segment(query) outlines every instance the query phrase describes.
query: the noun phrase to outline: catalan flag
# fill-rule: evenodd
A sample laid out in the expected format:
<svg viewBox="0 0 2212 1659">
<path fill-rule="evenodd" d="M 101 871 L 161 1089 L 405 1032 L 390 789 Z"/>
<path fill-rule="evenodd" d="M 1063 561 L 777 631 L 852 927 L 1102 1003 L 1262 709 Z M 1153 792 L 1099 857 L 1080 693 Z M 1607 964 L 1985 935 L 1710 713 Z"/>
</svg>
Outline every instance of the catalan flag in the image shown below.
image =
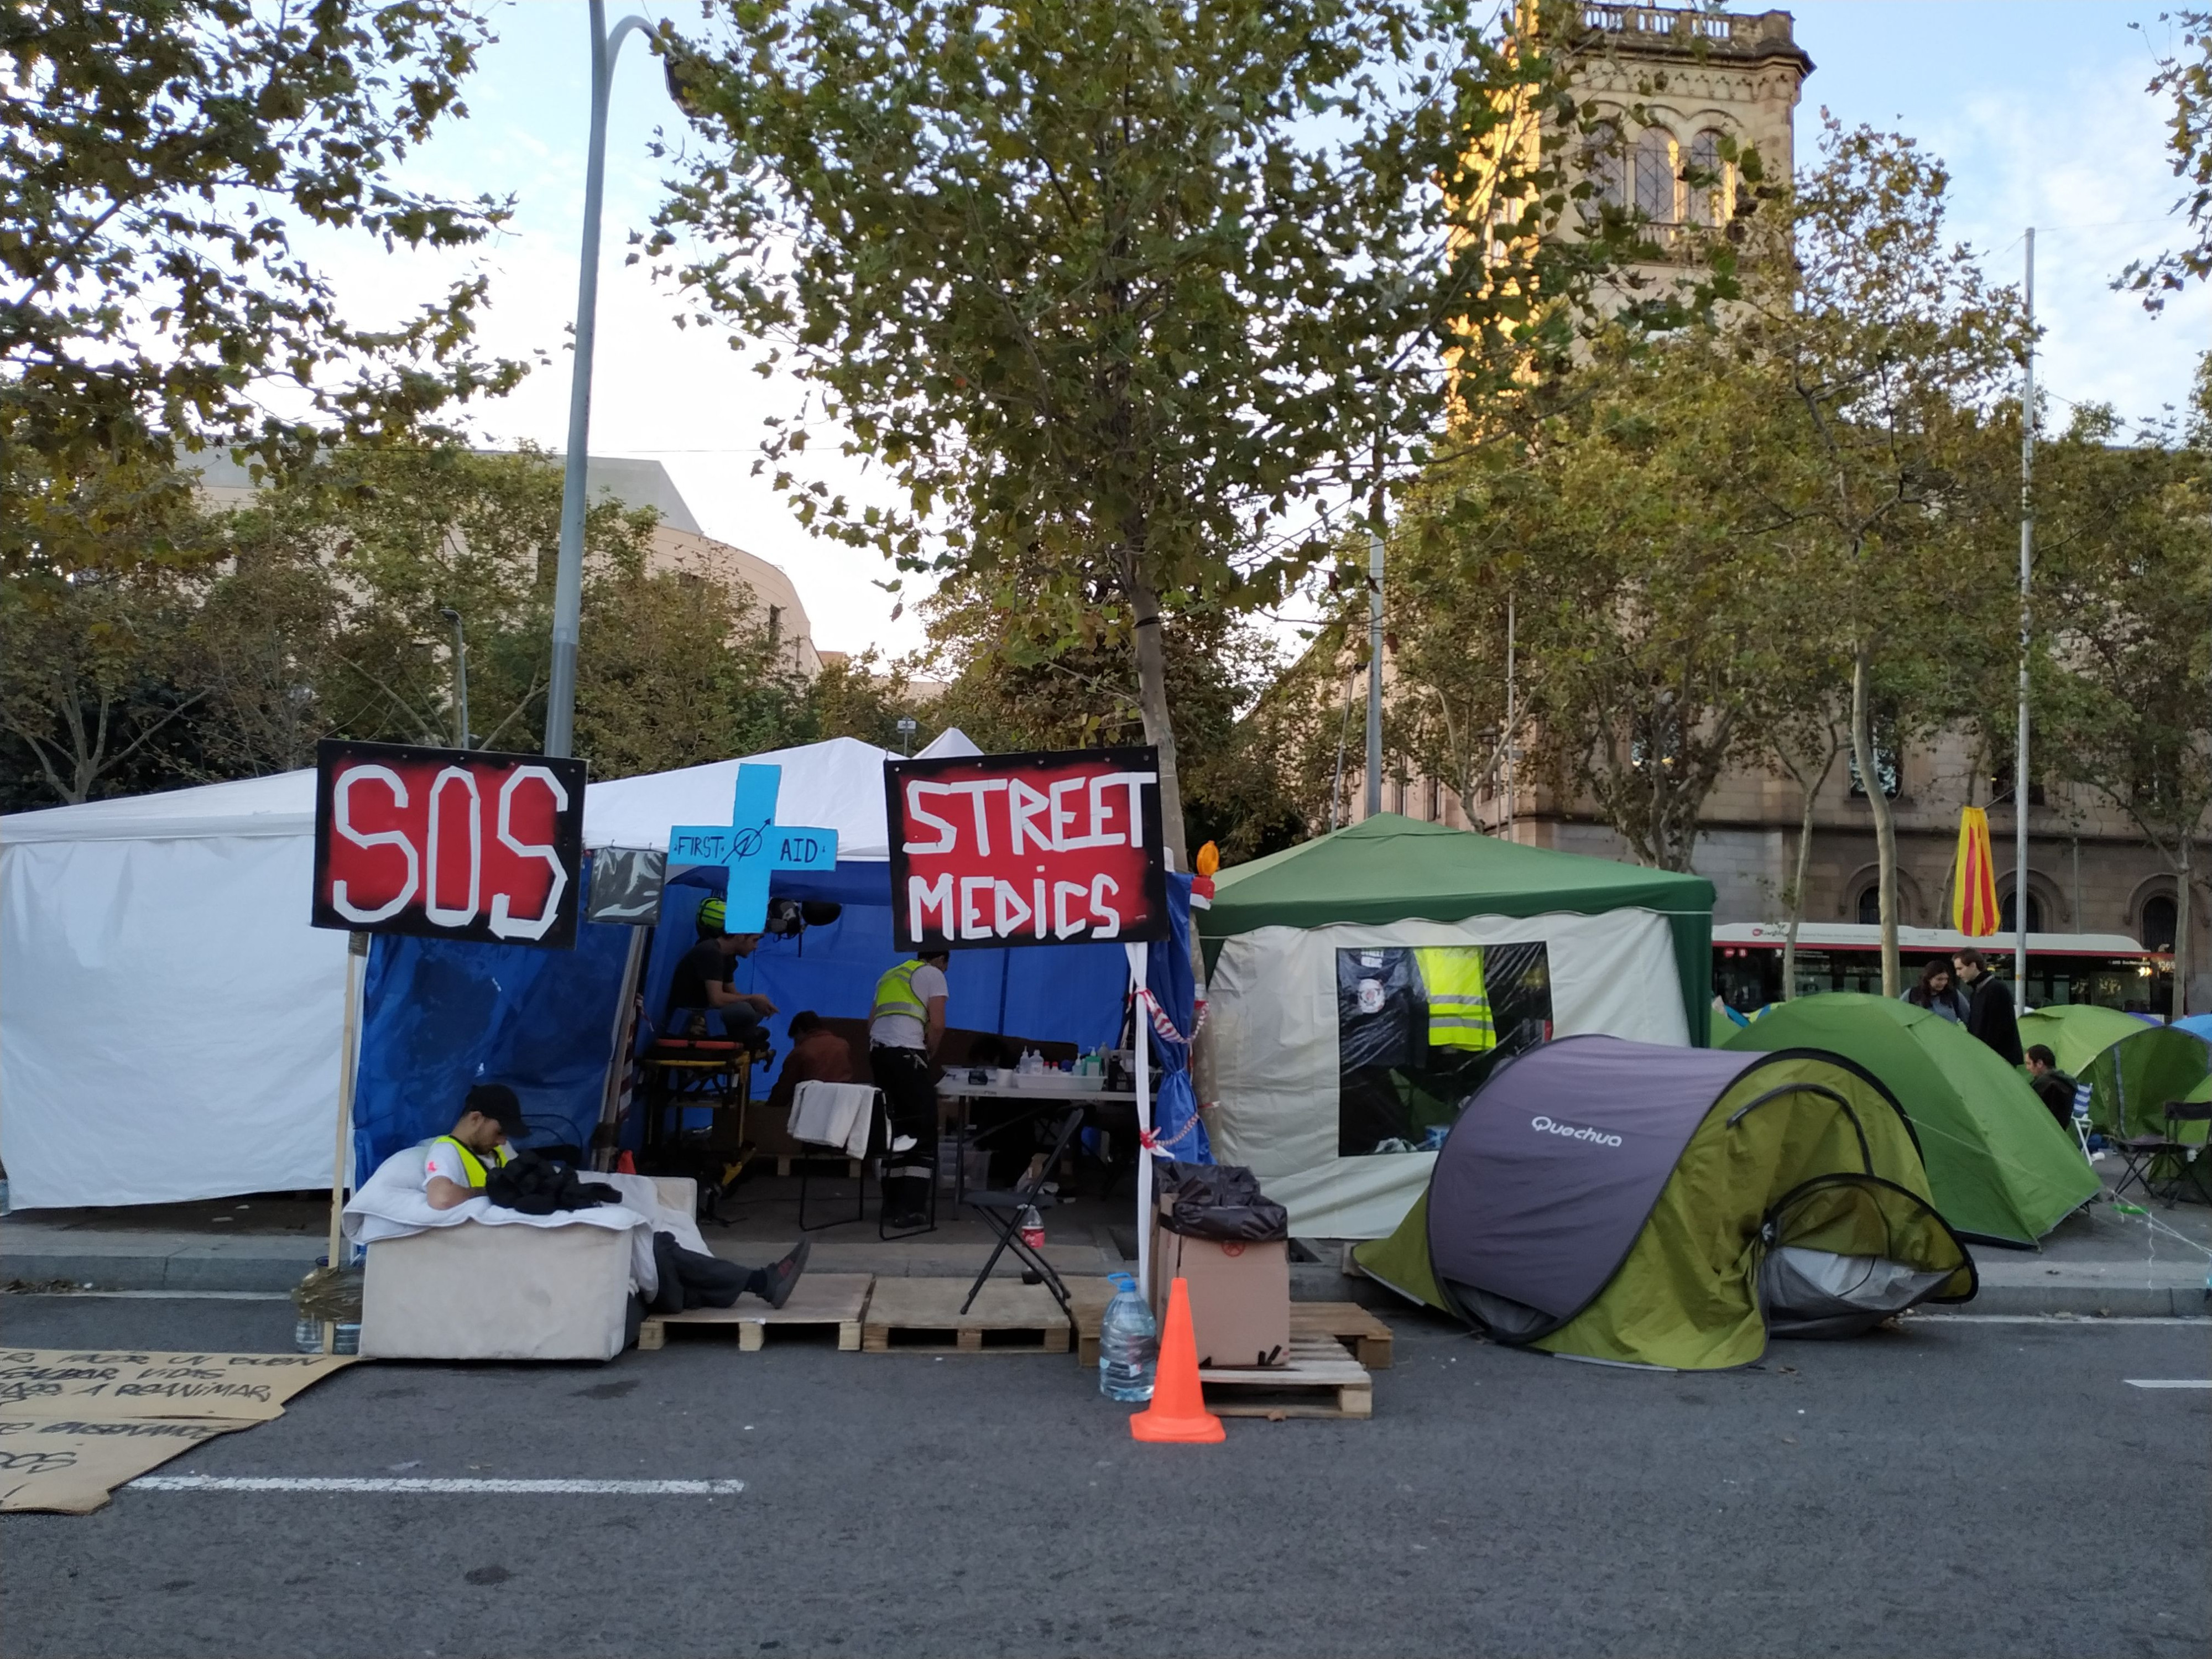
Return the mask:
<svg viewBox="0 0 2212 1659">
<path fill-rule="evenodd" d="M 1996 934 L 2000 927 L 2000 915 L 1996 889 L 1990 830 L 1985 811 L 1969 805 L 1961 811 L 1954 884 L 1953 920 L 1955 930 L 1973 938 Z"/>
</svg>

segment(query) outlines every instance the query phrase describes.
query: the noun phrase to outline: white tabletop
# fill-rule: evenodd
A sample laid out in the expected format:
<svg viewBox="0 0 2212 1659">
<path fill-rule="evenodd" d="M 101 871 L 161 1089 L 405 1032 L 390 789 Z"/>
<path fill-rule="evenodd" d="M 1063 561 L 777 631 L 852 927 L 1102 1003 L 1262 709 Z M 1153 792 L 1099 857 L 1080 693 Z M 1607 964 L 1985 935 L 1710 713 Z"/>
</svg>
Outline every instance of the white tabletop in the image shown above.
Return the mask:
<svg viewBox="0 0 2212 1659">
<path fill-rule="evenodd" d="M 1125 1090 L 1024 1087 L 1018 1085 L 978 1084 L 963 1079 L 957 1068 L 939 1079 L 937 1087 L 939 1095 L 981 1098 L 1013 1098 L 1042 1103 L 1079 1103 L 1096 1100 L 1135 1101 L 1135 1091 Z"/>
</svg>

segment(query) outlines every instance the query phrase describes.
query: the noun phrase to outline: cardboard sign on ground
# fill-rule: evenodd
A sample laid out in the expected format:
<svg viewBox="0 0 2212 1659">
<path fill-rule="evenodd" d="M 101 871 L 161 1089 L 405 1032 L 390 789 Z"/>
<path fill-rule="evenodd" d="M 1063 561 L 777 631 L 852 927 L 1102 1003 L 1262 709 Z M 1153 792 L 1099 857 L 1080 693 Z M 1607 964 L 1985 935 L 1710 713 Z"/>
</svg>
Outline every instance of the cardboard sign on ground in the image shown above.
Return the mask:
<svg viewBox="0 0 2212 1659">
<path fill-rule="evenodd" d="M 0 1350 L 0 1415 L 40 1419 L 222 1419 L 241 1422 L 267 1420 L 281 1415 L 284 1401 L 353 1361 L 351 1356 L 127 1351 Z"/>
<path fill-rule="evenodd" d="M 106 1504 L 112 1490 L 215 1437 L 254 1425 L 246 1420 L 132 1419 L 125 1421 L 0 1416 L 0 1511 L 37 1510 L 83 1515 Z"/>
</svg>

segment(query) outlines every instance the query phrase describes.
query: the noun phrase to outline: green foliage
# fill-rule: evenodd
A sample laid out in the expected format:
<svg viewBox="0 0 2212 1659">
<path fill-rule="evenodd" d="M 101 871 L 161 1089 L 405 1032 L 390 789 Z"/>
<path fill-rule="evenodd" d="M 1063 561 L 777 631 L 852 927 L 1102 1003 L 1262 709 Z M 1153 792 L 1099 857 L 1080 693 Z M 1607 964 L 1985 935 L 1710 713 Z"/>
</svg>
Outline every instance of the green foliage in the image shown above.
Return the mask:
<svg viewBox="0 0 2212 1659">
<path fill-rule="evenodd" d="M 134 465 L 179 495 L 187 483 L 167 469 L 177 445 L 242 445 L 269 464 L 294 462 L 333 431 L 356 441 L 407 430 L 454 398 L 506 388 L 520 369 L 471 355 L 473 317 L 486 292 L 481 278 L 462 283 L 414 319 L 384 331 L 356 327 L 292 241 L 296 224 L 353 230 L 394 247 L 451 247 L 477 241 L 505 215 L 500 204 L 442 200 L 402 185 L 393 168 L 441 123 L 465 114 L 459 89 L 485 35 L 483 20 L 465 8 L 409 0 L 378 4 L 330 0 L 275 9 L 244 0 L 34 0 L 0 14 L 0 53 L 12 66 L 12 87 L 0 103 L 0 265 L 12 283 L 0 331 L 0 566 L 55 558 L 38 513 L 57 479 L 76 480 Z"/>
<path fill-rule="evenodd" d="M 1017 622 L 1039 658 L 1121 640 L 1134 650 L 1145 733 L 1160 745 L 1171 825 L 1178 784 L 1163 633 L 1273 605 L 1325 554 L 1334 510 L 1422 459 L 1453 394 L 1476 404 L 1537 354 L 1563 352 L 1573 335 L 1568 301 L 1617 252 L 1624 227 L 1601 215 L 1582 238 L 1549 238 L 1572 191 L 1558 160 L 1583 121 L 1556 60 L 1484 34 L 1480 9 L 1458 0 L 1038 0 L 1006 9 L 948 0 L 774 1 L 728 7 L 711 39 L 673 45 L 676 76 L 711 144 L 665 212 L 656 252 L 695 245 L 681 272 L 710 318 L 766 346 L 763 371 L 787 368 L 899 487 L 904 510 L 860 508 L 799 477 L 803 417 L 771 441 L 768 463 L 815 529 L 945 575 Z"/>
<path fill-rule="evenodd" d="M 1094 621 L 1088 641 L 1048 653 L 1030 646 L 1019 617 L 983 597 L 963 597 L 957 584 L 947 584 L 926 605 L 935 662 L 955 671 L 945 691 L 926 707 L 930 726 L 957 726 L 987 752 L 1097 747 L 1146 741 L 1135 656 L 1127 635 Z M 1218 614 L 1206 619 L 1187 613 L 1165 643 L 1166 685 L 1176 718 L 1182 765 L 1182 806 L 1188 845 L 1215 840 L 1225 860 L 1235 861 L 1290 843 L 1304 821 L 1283 797 L 1276 751 L 1261 725 L 1240 719 L 1277 672 L 1276 654 L 1258 630 Z"/>
<path fill-rule="evenodd" d="M 2173 210 L 2184 218 L 2193 240 L 2148 261 L 2131 262 L 2115 282 L 2115 288 L 2142 293 L 2146 309 L 2156 313 L 2191 279 L 2202 282 L 2212 275 L 2212 9 L 2180 9 L 2171 15 L 2179 30 L 2182 47 L 2159 58 L 2147 91 L 2172 99 L 2172 112 L 2168 120 L 2172 173 L 2184 183 L 2184 192 Z"/>
</svg>

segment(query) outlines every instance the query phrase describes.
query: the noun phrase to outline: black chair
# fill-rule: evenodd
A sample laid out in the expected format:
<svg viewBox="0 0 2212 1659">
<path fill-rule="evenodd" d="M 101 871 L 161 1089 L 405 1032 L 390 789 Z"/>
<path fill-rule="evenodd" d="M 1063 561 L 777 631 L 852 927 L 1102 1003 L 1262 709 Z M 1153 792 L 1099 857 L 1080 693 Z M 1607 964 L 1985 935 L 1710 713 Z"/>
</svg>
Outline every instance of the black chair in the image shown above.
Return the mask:
<svg viewBox="0 0 2212 1659">
<path fill-rule="evenodd" d="M 1012 1189 L 969 1193 L 965 1199 L 998 1233 L 999 1242 L 976 1278 L 959 1312 L 966 1314 L 991 1275 L 1000 1255 L 1011 1249 L 1024 1265 L 1024 1280 L 1046 1284 L 1064 1311 L 1073 1318 L 1069 1295 L 1063 1282 L 1050 1264 L 1020 1237 L 1021 1217 L 1031 1206 L 1042 1212 L 1059 1203 L 1059 1194 L 1044 1190 L 1048 1177 L 1060 1163 L 1085 1123 L 1085 1108 L 1076 1104 L 1062 1111 L 1050 1150 L 1042 1163 Z"/>
<path fill-rule="evenodd" d="M 2112 1190 L 2117 1200 L 2130 1183 L 2141 1187 L 2147 1198 L 2157 1199 L 2169 1207 L 2192 1185 L 2212 1195 L 2212 1187 L 2207 1187 L 2200 1164 L 2208 1155 L 2204 1143 L 2185 1141 L 2179 1134 L 2181 1123 L 2212 1121 L 2212 1102 L 2170 1102 L 2165 1105 L 2163 1133 L 2115 1139 L 2113 1145 L 2124 1167 Z"/>
</svg>

